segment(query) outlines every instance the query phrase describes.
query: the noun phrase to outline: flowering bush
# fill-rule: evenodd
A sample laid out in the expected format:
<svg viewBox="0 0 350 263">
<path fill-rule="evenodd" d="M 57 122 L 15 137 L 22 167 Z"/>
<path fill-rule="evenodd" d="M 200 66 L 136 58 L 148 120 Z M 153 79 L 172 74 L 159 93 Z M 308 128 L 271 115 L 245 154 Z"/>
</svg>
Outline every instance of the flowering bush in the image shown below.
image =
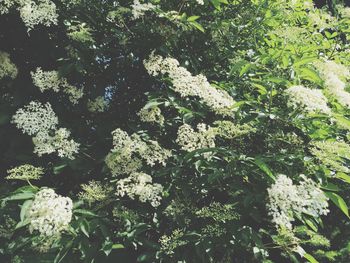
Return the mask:
<svg viewBox="0 0 350 263">
<path fill-rule="evenodd" d="M 350 9 L 341 2 L 329 1 L 323 7 L 321 1 L 283 0 L 185 0 L 181 1 L 137 0 L 104 1 L 72 0 L 0 0 L 0 157 L 1 163 L 0 210 L 0 262 L 68 262 L 161 262 L 212 263 L 350 262 L 349 217 L 350 185 L 350 45 L 349 41 Z"/>
</svg>

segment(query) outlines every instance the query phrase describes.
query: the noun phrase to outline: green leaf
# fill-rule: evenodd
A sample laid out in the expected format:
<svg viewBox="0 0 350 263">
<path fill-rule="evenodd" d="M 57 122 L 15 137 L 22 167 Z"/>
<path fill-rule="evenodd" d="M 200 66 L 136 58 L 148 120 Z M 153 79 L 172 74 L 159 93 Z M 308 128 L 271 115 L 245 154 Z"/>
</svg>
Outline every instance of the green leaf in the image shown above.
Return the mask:
<svg viewBox="0 0 350 263">
<path fill-rule="evenodd" d="M 95 217 L 100 217 L 91 211 L 83 209 L 76 209 L 72 212 L 88 216 Z"/>
<path fill-rule="evenodd" d="M 343 213 L 349 218 L 349 214 L 347 205 L 342 197 L 335 193 L 331 192 L 325 192 L 326 196 L 339 208 L 340 208 Z"/>
<path fill-rule="evenodd" d="M 195 21 L 200 18 L 200 16 L 191 16 L 186 19 L 188 20 L 186 21 L 191 22 Z"/>
<path fill-rule="evenodd" d="M 189 23 L 193 26 L 199 30 L 204 33 L 205 31 L 205 30 L 202 26 L 202 25 L 195 21 L 190 21 Z"/>
<path fill-rule="evenodd" d="M 31 200 L 26 200 L 22 205 L 21 207 L 20 216 L 21 221 L 24 221 L 25 216 L 33 201 Z"/>
<path fill-rule="evenodd" d="M 248 72 L 251 67 L 251 65 L 252 64 L 248 63 L 246 64 L 242 67 L 240 72 L 239 75 L 240 77 L 244 75 L 244 74 Z"/>
<path fill-rule="evenodd" d="M 255 160 L 254 161 L 257 166 L 263 171 L 264 171 L 274 182 L 276 178 L 275 177 L 273 174 L 273 173 L 268 166 L 263 160 L 259 158 L 255 158 Z"/>
<path fill-rule="evenodd" d="M 302 58 L 298 60 L 295 62 L 294 62 L 293 66 L 294 68 L 298 68 L 302 65 L 310 63 L 316 60 L 318 58 L 314 57 L 304 57 L 306 58 Z"/>
<path fill-rule="evenodd" d="M 112 249 L 121 249 L 125 248 L 124 245 L 120 244 L 113 244 Z"/>
<path fill-rule="evenodd" d="M 305 253 L 304 256 L 305 260 L 306 259 L 311 263 L 319 263 L 313 256 L 307 253 Z"/>
<path fill-rule="evenodd" d="M 322 83 L 322 80 L 319 75 L 316 71 L 310 68 L 304 67 L 302 68 L 301 68 L 299 73 L 301 78 L 311 81 L 319 85 Z"/>
<path fill-rule="evenodd" d="M 350 184 L 350 176 L 344 173 L 340 172 L 339 171 L 336 175 L 336 178 L 340 179 Z"/>
<path fill-rule="evenodd" d="M 18 193 L 10 196 L 3 199 L 5 201 L 24 200 L 31 199 L 35 196 L 35 194 L 31 192 L 21 192 L 23 193 Z"/>
</svg>

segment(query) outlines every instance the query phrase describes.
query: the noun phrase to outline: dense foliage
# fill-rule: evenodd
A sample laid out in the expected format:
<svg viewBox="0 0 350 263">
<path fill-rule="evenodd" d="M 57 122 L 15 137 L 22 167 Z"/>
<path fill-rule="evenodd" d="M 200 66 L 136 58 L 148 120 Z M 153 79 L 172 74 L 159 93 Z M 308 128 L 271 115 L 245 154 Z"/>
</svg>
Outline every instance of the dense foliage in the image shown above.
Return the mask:
<svg viewBox="0 0 350 263">
<path fill-rule="evenodd" d="M 329 1 L 325 4 L 299 0 L 133 0 L 0 0 L 0 158 L 1 162 L 0 262 L 166 262 L 263 263 L 300 262 L 350 262 L 350 226 L 348 209 L 350 184 L 350 49 L 349 44 L 350 8 L 339 2 Z"/>
</svg>

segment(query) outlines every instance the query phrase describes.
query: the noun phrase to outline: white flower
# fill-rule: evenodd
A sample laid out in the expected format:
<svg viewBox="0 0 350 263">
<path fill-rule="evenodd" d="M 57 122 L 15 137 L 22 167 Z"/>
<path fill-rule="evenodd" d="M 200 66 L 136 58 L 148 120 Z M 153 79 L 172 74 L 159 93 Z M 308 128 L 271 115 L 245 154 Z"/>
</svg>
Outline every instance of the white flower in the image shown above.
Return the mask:
<svg viewBox="0 0 350 263">
<path fill-rule="evenodd" d="M 335 97 L 342 106 L 350 108 L 350 94 L 345 89 L 346 83 L 342 80 L 350 77 L 350 72 L 348 68 L 343 65 L 335 63 L 334 61 L 324 60 L 326 61 L 321 61 L 314 63 L 315 68 L 316 67 L 324 81 L 326 87 L 329 93 Z"/>
<path fill-rule="evenodd" d="M 118 128 L 112 132 L 114 148 L 111 151 L 107 156 L 105 160 L 107 165 L 111 170 L 113 175 L 126 174 L 138 171 L 142 166 L 142 160 L 146 161 L 146 164 L 152 167 L 157 163 L 166 166 L 166 161 L 171 155 L 171 151 L 163 148 L 159 145 L 157 141 L 149 140 L 143 141 L 139 135 L 133 134 L 130 136 L 124 131 Z"/>
<path fill-rule="evenodd" d="M 77 104 L 80 98 L 84 95 L 83 90 L 84 89 L 79 89 L 72 85 L 68 83 L 67 79 L 65 78 L 60 77 L 58 72 L 56 71 L 43 71 L 40 67 L 38 68 L 37 68 L 35 72 L 31 72 L 31 74 L 33 81 L 34 85 L 38 87 L 42 93 L 43 92 L 49 90 L 56 92 L 62 91 L 69 96 L 69 99 L 73 104 Z"/>
<path fill-rule="evenodd" d="M 142 202 L 150 202 L 153 207 L 156 207 L 160 205 L 161 195 L 164 188 L 159 184 L 152 184 L 152 178 L 150 175 L 143 173 L 138 173 L 134 172 L 128 177 L 124 179 L 119 180 L 117 183 L 117 195 L 122 197 L 126 195 L 132 199 L 138 198 Z"/>
<path fill-rule="evenodd" d="M 154 107 L 144 108 L 143 108 L 138 112 L 138 116 L 139 116 L 141 121 L 143 122 L 156 123 L 160 125 L 163 125 L 164 123 L 164 117 L 161 112 L 161 110 L 159 107 L 155 106 Z"/>
<path fill-rule="evenodd" d="M 22 180 L 26 181 L 33 180 L 39 180 L 42 176 L 44 173 L 44 169 L 40 167 L 35 167 L 31 165 L 27 164 L 23 165 L 21 165 L 11 169 L 6 172 L 9 174 L 6 178 L 6 179 L 11 180 Z"/>
<path fill-rule="evenodd" d="M 22 129 L 22 132 L 27 134 L 32 135 L 36 134 L 40 132 L 47 132 L 47 130 L 55 130 L 58 124 L 58 119 L 51 106 L 50 103 L 43 104 L 37 101 L 33 101 L 29 103 L 29 104 L 18 110 L 16 112 L 12 119 L 12 122 L 15 123 L 18 129 Z"/>
<path fill-rule="evenodd" d="M 181 149 L 190 152 L 198 149 L 209 148 L 215 147 L 215 137 L 216 133 L 215 130 L 205 124 L 202 123 L 197 125 L 198 132 L 195 131 L 190 125 L 186 124 L 182 125 L 178 130 L 178 135 L 176 141 L 181 147 Z"/>
<path fill-rule="evenodd" d="M 5 77 L 10 77 L 8 78 L 14 79 L 17 75 L 18 71 L 16 67 L 11 61 L 8 53 L 7 53 L 0 51 L 0 80 Z"/>
<path fill-rule="evenodd" d="M 201 5 L 204 5 L 204 0 L 196 0 L 197 3 Z"/>
<path fill-rule="evenodd" d="M 73 204 L 70 198 L 61 196 L 55 193 L 53 189 L 45 188 L 38 192 L 35 196 L 33 201 L 26 215 L 29 222 L 29 228 L 30 232 L 37 231 L 44 237 L 60 236 L 61 232 L 67 229 L 72 218 L 72 214 Z"/>
<path fill-rule="evenodd" d="M 78 153 L 79 147 L 79 143 L 76 143 L 73 139 L 68 139 L 70 135 L 70 131 L 64 128 L 59 128 L 61 129 L 56 130 L 54 136 L 50 136 L 47 132 L 43 132 L 39 133 L 33 138 L 33 142 L 35 147 L 33 152 L 36 153 L 40 156 L 44 154 L 49 154 L 57 151 L 58 157 L 64 157 L 70 159 L 74 159 L 74 154 Z"/>
<path fill-rule="evenodd" d="M 292 229 L 292 223 L 295 215 L 300 216 L 304 213 L 316 217 L 321 215 L 325 215 L 329 212 L 328 207 L 328 199 L 316 183 L 309 178 L 307 178 L 303 175 L 300 176 L 302 180 L 299 185 L 294 185 L 291 179 L 286 176 L 281 174 L 277 178 L 275 183 L 268 189 L 269 203 L 268 205 L 269 213 L 272 217 L 272 222 L 275 223 L 277 228 L 285 227 L 288 229 Z"/>
<path fill-rule="evenodd" d="M 34 135 L 33 140 L 34 146 L 34 153 L 36 153 L 40 156 L 52 153 L 57 152 L 58 156 L 74 159 L 73 154 L 78 152 L 79 144 L 67 138 L 70 136 L 70 131 L 64 128 L 57 128 L 58 124 L 58 119 L 51 106 L 50 103 L 42 104 L 39 102 L 33 101 L 17 111 L 11 121 L 16 124 L 17 128 L 22 129 L 22 132 L 30 135 Z M 52 137 L 51 134 L 55 134 Z"/>
<path fill-rule="evenodd" d="M 156 6 L 150 3 L 140 3 L 140 1 L 138 0 L 134 0 L 133 4 L 131 5 L 132 9 L 132 11 L 133 19 L 137 19 L 145 15 L 146 12 L 149 11 L 153 10 L 157 7 Z"/>
<path fill-rule="evenodd" d="M 321 90 L 311 89 L 298 85 L 300 86 L 293 86 L 289 88 L 284 92 L 289 96 L 288 105 L 293 108 L 296 109 L 301 107 L 306 113 L 315 113 L 319 112 L 327 114 L 330 114 L 331 112 L 330 108 L 327 105 L 327 99 L 323 94 Z"/>
<path fill-rule="evenodd" d="M 93 100 L 89 100 L 87 104 L 87 107 L 90 112 L 104 112 L 108 107 L 108 103 L 104 98 L 103 96 L 98 96 Z"/>
<path fill-rule="evenodd" d="M 206 77 L 200 74 L 196 76 L 192 76 L 192 74 L 183 67 L 179 66 L 179 62 L 173 58 L 163 58 L 152 53 L 149 58 L 150 59 L 144 61 L 144 65 L 149 74 L 153 76 L 156 76 L 160 74 L 167 74 L 172 81 L 174 90 L 179 93 L 183 97 L 188 97 L 190 96 L 199 97 L 202 103 L 206 104 L 209 108 L 218 114 L 223 115 L 229 115 L 232 113 L 232 109 L 235 102 L 231 96 L 226 91 L 217 89 L 211 86 Z"/>
<path fill-rule="evenodd" d="M 37 25 L 41 24 L 47 26 L 54 24 L 56 25 L 58 21 L 58 15 L 56 12 L 56 5 L 52 1 L 48 0 L 40 0 L 36 1 L 26 0 L 24 1 L 19 1 L 24 3 L 19 6 L 20 15 L 24 23 L 28 29 L 28 31 L 32 29 Z"/>
</svg>

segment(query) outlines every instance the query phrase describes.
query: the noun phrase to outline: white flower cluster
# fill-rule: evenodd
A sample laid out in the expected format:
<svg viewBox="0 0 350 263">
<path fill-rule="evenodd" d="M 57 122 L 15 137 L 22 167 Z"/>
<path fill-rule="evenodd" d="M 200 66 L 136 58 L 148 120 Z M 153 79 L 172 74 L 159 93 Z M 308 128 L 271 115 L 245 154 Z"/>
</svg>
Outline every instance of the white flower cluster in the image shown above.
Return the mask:
<svg viewBox="0 0 350 263">
<path fill-rule="evenodd" d="M 108 107 L 108 101 L 105 100 L 103 96 L 98 96 L 93 100 L 89 100 L 87 104 L 87 107 L 90 112 L 104 112 Z"/>
<path fill-rule="evenodd" d="M 329 212 L 328 207 L 328 199 L 322 191 L 314 181 L 301 175 L 302 180 L 299 185 L 294 185 L 291 179 L 281 173 L 277 178 L 275 183 L 268 189 L 269 201 L 268 207 L 269 211 L 269 215 L 271 215 L 273 223 L 275 223 L 277 228 L 283 228 L 292 229 L 292 223 L 294 220 L 294 216 L 300 216 L 304 213 L 318 218 L 321 215 L 325 215 Z"/>
<path fill-rule="evenodd" d="M 36 134 L 40 132 L 46 132 L 47 130 L 51 130 L 56 129 L 58 123 L 58 119 L 51 106 L 50 103 L 42 104 L 36 101 L 31 101 L 30 103 L 22 108 L 18 109 L 13 117 L 13 123 L 15 123 L 18 129 L 22 129 L 22 132 L 27 134 L 32 135 Z"/>
<path fill-rule="evenodd" d="M 69 84 L 66 78 L 64 78 L 60 77 L 58 72 L 56 71 L 43 71 L 40 67 L 38 68 L 37 68 L 35 72 L 31 72 L 31 74 L 33 81 L 34 85 L 38 87 L 42 93 L 43 92 L 49 90 L 51 90 L 55 92 L 59 92 L 61 90 L 66 94 L 69 96 L 69 100 L 74 104 L 77 104 L 80 98 L 84 95 L 83 90 L 84 89 L 79 89 Z"/>
<path fill-rule="evenodd" d="M 13 117 L 11 122 L 15 123 L 17 128 L 22 130 L 23 133 L 30 135 L 34 135 L 33 142 L 35 146 L 34 151 L 36 153 L 40 156 L 43 154 L 47 154 L 57 152 L 59 157 L 66 157 L 70 159 L 74 159 L 73 154 L 78 152 L 79 144 L 69 139 L 70 133 L 66 128 L 57 128 L 58 123 L 58 119 L 51 106 L 50 103 L 42 104 L 39 102 L 33 101 L 17 111 Z M 54 132 L 53 136 L 49 135 Z"/>
<path fill-rule="evenodd" d="M 165 162 L 171 155 L 171 151 L 166 149 L 162 148 L 157 141 L 149 140 L 147 142 L 142 140 L 140 136 L 136 134 L 133 134 L 130 136 L 124 131 L 120 129 L 116 129 L 116 130 L 112 132 L 113 138 L 113 143 L 114 147 L 111 152 L 106 158 L 106 164 L 111 170 L 114 175 L 125 174 L 138 171 L 142 166 L 142 160 L 152 167 L 157 163 L 161 164 L 165 166 Z"/>
<path fill-rule="evenodd" d="M 22 180 L 26 181 L 33 180 L 39 180 L 42 176 L 44 173 L 44 169 L 40 167 L 35 167 L 31 165 L 27 164 L 23 165 L 21 165 L 11 169 L 6 172 L 9 174 L 6 178 L 6 179 L 11 180 Z"/>
<path fill-rule="evenodd" d="M 204 5 L 204 0 L 196 0 L 197 3 L 201 5 Z"/>
<path fill-rule="evenodd" d="M 327 105 L 327 98 L 323 94 L 321 90 L 307 88 L 303 86 L 299 85 L 297 86 L 293 86 L 289 88 L 285 91 L 289 98 L 288 102 L 288 106 L 296 109 L 301 108 L 307 113 L 316 113 L 318 112 L 326 114 L 330 114 L 331 112 L 330 108 Z"/>
<path fill-rule="evenodd" d="M 53 189 L 45 188 L 38 192 L 35 196 L 33 201 L 26 215 L 27 218 L 30 223 L 29 226 L 29 232 L 38 231 L 41 236 L 49 238 L 53 236 L 60 237 L 61 232 L 67 229 L 72 218 L 72 213 L 73 205 L 72 200 L 68 197 L 64 197 L 57 194 L 55 192 Z"/>
<path fill-rule="evenodd" d="M 144 65 L 149 74 L 153 76 L 156 76 L 160 74 L 167 74 L 172 81 L 174 90 L 184 97 L 192 96 L 200 98 L 202 103 L 206 104 L 211 109 L 218 114 L 225 115 L 232 113 L 232 109 L 235 102 L 231 96 L 226 91 L 217 89 L 210 85 L 210 84 L 205 76 L 200 74 L 194 77 L 186 68 L 179 66 L 179 62 L 175 59 L 171 58 L 164 58 L 152 53 L 149 58 L 150 59 L 144 61 Z"/>
<path fill-rule="evenodd" d="M 37 25 L 41 24 L 47 26 L 49 26 L 53 24 L 57 24 L 58 20 L 58 15 L 56 12 L 56 5 L 50 0 L 2 0 L 0 3 L 0 14 L 4 14 L 9 12 L 12 7 L 16 7 L 20 14 L 21 18 L 28 29 L 28 31 L 32 29 Z"/>
<path fill-rule="evenodd" d="M 350 72 L 348 68 L 340 64 L 338 64 L 333 61 L 327 60 L 323 62 L 318 62 L 314 63 L 315 66 L 320 73 L 325 83 L 325 85 L 329 93 L 335 97 L 341 105 L 350 108 L 350 94 L 345 89 L 346 83 L 342 80 L 350 77 Z"/>
<path fill-rule="evenodd" d="M 216 130 L 210 127 L 203 123 L 197 124 L 197 133 L 190 125 L 186 124 L 179 127 L 178 131 L 178 135 L 176 141 L 181 147 L 181 149 L 190 152 L 198 149 L 209 148 L 215 147 L 215 142 Z"/>
<path fill-rule="evenodd" d="M 33 138 L 33 142 L 35 146 L 34 153 L 37 153 L 39 157 L 45 154 L 49 154 L 57 152 L 58 156 L 63 158 L 64 157 L 70 159 L 74 159 L 74 154 L 78 153 L 79 147 L 79 143 L 76 143 L 72 138 L 69 141 L 70 131 L 65 128 L 60 128 L 55 131 L 53 136 L 51 136 L 46 132 L 40 132 Z"/>
<path fill-rule="evenodd" d="M 138 0 L 134 0 L 133 4 L 131 5 L 132 11 L 132 13 L 133 19 L 137 19 L 144 16 L 146 12 L 154 10 L 156 7 L 156 6 L 150 3 L 140 3 L 140 1 Z"/>
<path fill-rule="evenodd" d="M 117 183 L 117 195 L 122 197 L 126 195 L 134 200 L 137 197 L 141 202 L 145 202 L 149 201 L 153 207 L 159 206 L 163 189 L 161 185 L 156 183 L 152 184 L 152 178 L 149 174 L 135 172 L 135 173 L 130 174 L 130 176 L 124 179 L 119 180 Z"/>
<path fill-rule="evenodd" d="M 142 108 L 138 113 L 138 117 L 139 116 L 141 121 L 144 122 L 152 123 L 156 123 L 162 126 L 164 123 L 164 116 L 163 116 L 160 108 L 156 106 L 152 107 L 146 108 Z"/>
<path fill-rule="evenodd" d="M 7 53 L 0 51 L 0 80 L 5 77 L 8 77 L 12 79 L 16 78 L 18 71 L 16 67 L 11 61 L 8 53 Z"/>
</svg>

